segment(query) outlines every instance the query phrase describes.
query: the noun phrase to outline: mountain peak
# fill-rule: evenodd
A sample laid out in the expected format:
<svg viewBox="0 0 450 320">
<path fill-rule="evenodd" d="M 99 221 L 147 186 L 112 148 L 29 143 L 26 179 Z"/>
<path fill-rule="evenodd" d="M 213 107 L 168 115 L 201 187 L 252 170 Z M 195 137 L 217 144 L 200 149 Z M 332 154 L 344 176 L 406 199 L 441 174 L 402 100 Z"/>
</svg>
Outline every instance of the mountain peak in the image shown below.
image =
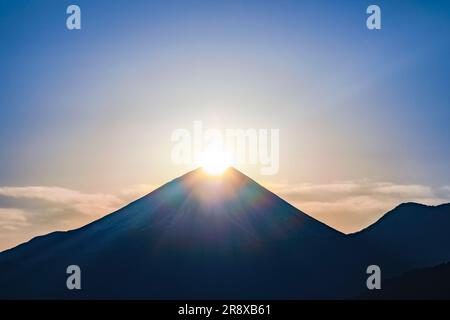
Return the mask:
<svg viewBox="0 0 450 320">
<path fill-rule="evenodd" d="M 271 193 L 256 182 L 238 170 L 232 167 L 228 167 L 224 172 L 219 175 L 212 175 L 203 170 L 203 168 L 198 168 L 183 175 L 167 184 L 168 190 L 172 191 L 171 186 L 174 185 L 178 188 L 182 187 L 187 193 L 188 191 L 190 197 L 195 197 L 195 200 L 205 203 L 213 204 L 215 203 L 220 204 L 245 195 L 239 193 L 244 190 L 253 189 L 254 197 L 266 193 Z M 162 192 L 165 189 L 163 185 Z"/>
<path fill-rule="evenodd" d="M 450 222 L 450 217 L 449 212 L 450 208 L 450 204 L 444 204 L 433 206 L 412 202 L 407 202 L 399 205 L 385 214 L 373 224 L 362 230 L 351 235 L 359 235 L 378 234 L 382 233 L 386 236 L 389 235 L 389 238 L 397 238 L 402 236 L 402 232 L 412 233 L 416 235 L 426 232 L 431 228 L 435 229 L 446 225 L 446 222 L 440 225 L 435 223 L 437 219 Z"/>
<path fill-rule="evenodd" d="M 67 232 L 67 237 L 76 239 L 81 242 L 90 241 L 110 246 L 131 236 L 150 247 L 181 248 L 196 250 L 216 250 L 220 248 L 225 251 L 281 240 L 323 236 L 328 237 L 343 236 L 343 234 L 305 214 L 260 185 L 249 177 L 234 168 L 229 168 L 221 175 L 213 176 L 208 174 L 199 167 L 167 183 L 145 196 L 114 212 L 79 229 Z"/>
<path fill-rule="evenodd" d="M 319 235 L 336 235 L 340 233 L 300 211 L 236 169 L 231 167 L 220 175 L 210 175 L 200 168 L 191 171 L 171 181 L 144 197 L 135 201 L 126 207 L 94 223 L 96 228 L 104 227 L 117 229 L 122 228 L 128 232 L 132 229 L 147 230 L 154 233 L 164 233 L 167 238 L 173 237 L 177 241 L 181 238 L 187 239 L 209 237 L 215 235 L 214 241 L 232 241 L 237 243 L 239 238 L 254 239 L 261 241 L 270 241 L 275 239 Z"/>
</svg>

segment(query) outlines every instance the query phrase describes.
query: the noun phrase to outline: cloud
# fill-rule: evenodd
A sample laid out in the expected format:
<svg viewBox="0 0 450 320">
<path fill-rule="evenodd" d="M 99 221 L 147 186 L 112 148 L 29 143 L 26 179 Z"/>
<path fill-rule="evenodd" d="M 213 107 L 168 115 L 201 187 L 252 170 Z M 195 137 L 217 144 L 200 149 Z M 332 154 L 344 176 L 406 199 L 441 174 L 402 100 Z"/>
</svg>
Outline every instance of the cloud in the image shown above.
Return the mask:
<svg viewBox="0 0 450 320">
<path fill-rule="evenodd" d="M 0 187 L 0 195 L 2 196 L 23 199 L 34 199 L 41 200 L 52 203 L 56 205 L 62 205 L 66 207 L 69 207 L 81 213 L 86 214 L 95 215 L 101 213 L 109 213 L 116 209 L 123 204 L 123 200 L 113 195 L 103 194 L 90 194 L 84 193 L 74 190 L 57 187 L 31 186 L 29 187 Z"/>
<path fill-rule="evenodd" d="M 415 202 L 432 205 L 450 202 L 450 192 L 443 193 L 442 190 L 450 190 L 445 187 L 437 188 L 416 184 L 398 184 L 390 182 L 376 182 L 365 180 L 335 182 L 324 184 L 310 184 L 306 183 L 298 184 L 269 184 L 267 187 L 301 210 L 322 221 L 346 233 L 355 232 L 369 225 L 377 220 L 385 213 L 401 203 L 406 202 Z"/>
<path fill-rule="evenodd" d="M 119 191 L 117 195 L 98 193 L 87 193 L 71 189 L 59 187 L 36 186 L 14 187 L 0 187 L 0 251 L 28 240 L 35 236 L 58 230 L 68 230 L 80 227 L 107 214 L 111 213 L 132 201 L 147 194 L 158 187 L 154 185 L 138 184 Z"/>
<path fill-rule="evenodd" d="M 406 197 L 412 198 L 416 197 L 421 198 L 430 198 L 434 197 L 434 193 L 432 188 L 428 186 L 418 185 L 398 185 L 391 183 L 377 183 L 373 188 L 374 193 L 382 194 L 392 196 Z"/>
<path fill-rule="evenodd" d="M 28 240 L 36 236 L 58 230 L 68 230 L 80 227 L 118 209 L 124 205 L 156 189 L 155 185 L 140 184 L 118 191 L 116 195 L 99 193 L 88 193 L 60 187 L 31 186 L 25 187 L 0 187 L 0 251 Z M 417 202 L 434 205 L 450 201 L 450 186 L 445 186 L 438 188 L 416 184 L 398 184 L 390 182 L 373 182 L 366 180 L 357 180 L 353 181 L 341 181 L 322 184 L 303 183 L 299 184 L 282 183 L 265 185 L 271 190 L 303 211 L 337 229 L 347 233 L 358 231 L 379 219 L 382 215 L 402 202 Z"/>
<path fill-rule="evenodd" d="M 107 214 L 115 211 L 130 201 L 119 196 L 100 193 L 86 193 L 75 190 L 60 187 L 28 186 L 26 187 L 0 187 L 0 251 L 31 239 L 36 236 L 58 230 L 68 230 L 80 227 Z"/>
<path fill-rule="evenodd" d="M 7 231 L 13 231 L 25 226 L 28 225 L 26 216 L 26 212 L 22 210 L 13 208 L 0 208 L 0 229 L 2 232 Z"/>
</svg>

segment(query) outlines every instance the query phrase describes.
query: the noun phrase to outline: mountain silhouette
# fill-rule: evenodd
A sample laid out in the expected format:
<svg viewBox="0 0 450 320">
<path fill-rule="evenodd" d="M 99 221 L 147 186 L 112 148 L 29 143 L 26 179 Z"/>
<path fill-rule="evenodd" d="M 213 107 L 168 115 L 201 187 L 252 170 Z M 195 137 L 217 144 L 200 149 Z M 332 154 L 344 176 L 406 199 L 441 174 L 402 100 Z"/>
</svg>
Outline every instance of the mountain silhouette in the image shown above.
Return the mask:
<svg viewBox="0 0 450 320">
<path fill-rule="evenodd" d="M 398 270 L 406 268 L 414 269 L 426 266 L 433 266 L 450 260 L 449 250 L 442 250 L 450 244 L 450 233 L 448 232 L 450 225 L 450 204 L 445 204 L 437 206 L 430 206 L 414 203 L 405 203 L 400 205 L 383 216 L 380 220 L 363 230 L 350 236 L 354 241 L 363 246 L 369 251 L 378 256 L 382 255 L 386 269 L 394 273 Z"/>
<path fill-rule="evenodd" d="M 347 249 L 358 253 L 356 258 L 359 262 L 354 263 L 366 266 L 374 264 L 381 268 L 383 281 L 389 279 L 402 277 L 405 273 L 412 270 L 435 266 L 450 261 L 450 252 L 448 248 L 450 241 L 450 235 L 447 231 L 450 227 L 450 204 L 444 204 L 437 206 L 429 206 L 416 203 L 403 203 L 387 213 L 372 225 L 356 233 L 347 236 L 349 245 L 342 249 L 342 255 L 348 254 Z M 360 284 L 358 297 L 371 298 L 378 295 L 383 296 L 384 288 L 378 292 L 368 290 L 365 284 L 365 278 L 349 280 Z M 415 294 L 405 288 L 404 297 Z"/>
<path fill-rule="evenodd" d="M 69 297 L 124 298 L 171 298 L 246 297 L 266 295 L 261 287 L 289 297 L 290 291 L 286 275 L 298 272 L 291 264 L 291 251 L 301 247 L 296 243 L 313 243 L 314 239 L 343 238 L 343 234 L 303 213 L 235 169 L 231 168 L 221 176 L 208 176 L 201 168 L 188 173 L 119 210 L 79 229 L 67 232 L 57 232 L 36 239 L 0 254 L 0 296 L 5 297 L 59 298 Z M 65 285 L 67 265 L 80 265 L 83 275 L 84 288 L 78 292 L 68 291 Z M 285 252 L 279 252 L 276 244 L 281 244 Z M 311 253 L 316 254 L 312 247 L 307 247 Z"/>
<path fill-rule="evenodd" d="M 337 298 L 356 297 L 366 291 L 366 266 L 373 264 L 381 265 L 383 274 L 394 277 L 412 269 L 430 266 L 450 260 L 448 229 L 450 225 L 450 205 L 428 207 L 416 204 L 404 204 L 394 209 L 372 226 L 358 233 L 347 236 L 303 213 L 234 168 L 230 168 L 222 176 L 209 176 L 200 169 L 189 172 L 119 210 L 81 228 L 66 232 L 55 232 L 32 240 L 0 254 L 0 298 L 65 299 L 265 299 Z M 79 265 L 82 273 L 82 290 L 68 290 L 66 286 L 66 270 L 69 265 Z"/>
</svg>

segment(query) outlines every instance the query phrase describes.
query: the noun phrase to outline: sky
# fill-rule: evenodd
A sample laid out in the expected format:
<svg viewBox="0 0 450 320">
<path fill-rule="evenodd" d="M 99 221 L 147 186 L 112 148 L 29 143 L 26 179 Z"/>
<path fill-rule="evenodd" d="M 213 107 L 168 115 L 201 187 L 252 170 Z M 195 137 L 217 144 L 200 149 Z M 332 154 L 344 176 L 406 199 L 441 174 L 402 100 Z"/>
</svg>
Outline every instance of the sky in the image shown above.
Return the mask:
<svg viewBox="0 0 450 320">
<path fill-rule="evenodd" d="M 172 133 L 179 128 L 192 129 L 194 121 L 201 121 L 205 127 L 221 129 L 234 128 L 279 129 L 279 170 L 272 176 L 263 175 L 255 164 L 237 166 L 240 170 L 310 215 L 346 233 L 356 231 L 376 221 L 381 215 L 402 202 L 413 201 L 432 205 L 450 201 L 450 110 L 449 106 L 450 48 L 450 1 L 388 1 L 212 0 L 94 1 L 0 0 L 0 250 L 14 246 L 35 236 L 57 230 L 73 229 L 113 211 L 192 169 L 193 165 L 177 165 L 171 160 Z M 376 3 L 381 9 L 382 30 L 368 30 L 366 7 Z M 76 3 L 81 9 L 81 30 L 68 30 L 66 7 Z"/>
</svg>

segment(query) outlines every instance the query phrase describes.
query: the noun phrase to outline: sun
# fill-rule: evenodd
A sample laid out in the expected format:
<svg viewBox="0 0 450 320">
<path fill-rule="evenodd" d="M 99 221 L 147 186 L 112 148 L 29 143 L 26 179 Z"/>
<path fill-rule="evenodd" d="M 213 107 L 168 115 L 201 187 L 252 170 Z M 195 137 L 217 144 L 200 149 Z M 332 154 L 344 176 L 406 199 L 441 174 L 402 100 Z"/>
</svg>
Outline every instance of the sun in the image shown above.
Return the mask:
<svg viewBox="0 0 450 320">
<path fill-rule="evenodd" d="M 209 148 L 200 155 L 196 164 L 202 167 L 205 172 L 211 175 L 220 175 L 228 168 L 232 165 L 232 160 L 230 155 L 224 152 L 223 152 L 221 148 Z"/>
</svg>

